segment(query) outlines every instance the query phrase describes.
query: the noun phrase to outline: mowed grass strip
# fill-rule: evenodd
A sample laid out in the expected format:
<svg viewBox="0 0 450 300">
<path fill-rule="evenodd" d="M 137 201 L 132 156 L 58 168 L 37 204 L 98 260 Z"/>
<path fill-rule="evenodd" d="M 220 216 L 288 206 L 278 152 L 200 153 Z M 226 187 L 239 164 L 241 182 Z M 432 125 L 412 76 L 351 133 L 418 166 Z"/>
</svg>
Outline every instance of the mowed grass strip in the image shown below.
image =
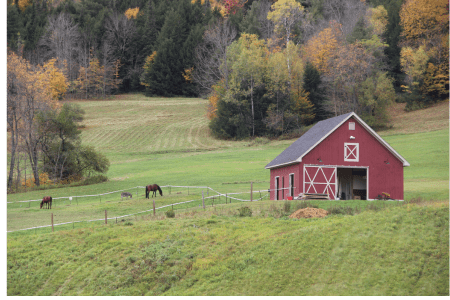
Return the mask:
<svg viewBox="0 0 450 300">
<path fill-rule="evenodd" d="M 367 211 L 355 216 L 331 216 L 321 219 L 288 219 L 248 217 L 243 218 L 211 210 L 209 215 L 199 215 L 186 219 L 167 219 L 159 221 L 130 222 L 57 232 L 51 235 L 8 235 L 7 295 L 284 295 L 449 295 L 449 279 L 448 202 L 439 205 L 403 205 L 376 211 Z M 256 210 L 259 204 L 253 203 L 251 207 Z"/>
<path fill-rule="evenodd" d="M 206 100 L 195 98 L 150 98 L 136 95 L 129 97 L 117 96 L 113 100 L 101 101 L 76 101 L 86 112 L 82 137 L 84 143 L 94 146 L 101 151 L 109 152 L 138 152 L 142 151 L 151 152 L 194 149 L 215 149 L 231 145 L 226 141 L 216 140 L 209 137 L 208 121 L 206 117 Z"/>
</svg>

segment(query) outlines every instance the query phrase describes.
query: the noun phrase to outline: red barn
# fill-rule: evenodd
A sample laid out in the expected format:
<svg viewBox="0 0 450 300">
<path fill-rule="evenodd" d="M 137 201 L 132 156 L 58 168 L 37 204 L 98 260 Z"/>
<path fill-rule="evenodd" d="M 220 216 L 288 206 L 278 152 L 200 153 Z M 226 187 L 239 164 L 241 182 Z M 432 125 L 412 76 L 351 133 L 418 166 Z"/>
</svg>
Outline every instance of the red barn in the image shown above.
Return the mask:
<svg viewBox="0 0 450 300">
<path fill-rule="evenodd" d="M 328 194 L 330 199 L 362 199 L 371 200 L 376 198 L 383 193 L 388 193 L 392 199 L 404 200 L 403 167 L 410 166 L 408 162 L 400 155 L 359 117 L 352 112 L 322 121 L 315 125 L 267 165 L 265 169 L 270 169 L 270 199 L 275 200 L 281 200 L 290 197 L 296 198 L 301 194 Z"/>
</svg>

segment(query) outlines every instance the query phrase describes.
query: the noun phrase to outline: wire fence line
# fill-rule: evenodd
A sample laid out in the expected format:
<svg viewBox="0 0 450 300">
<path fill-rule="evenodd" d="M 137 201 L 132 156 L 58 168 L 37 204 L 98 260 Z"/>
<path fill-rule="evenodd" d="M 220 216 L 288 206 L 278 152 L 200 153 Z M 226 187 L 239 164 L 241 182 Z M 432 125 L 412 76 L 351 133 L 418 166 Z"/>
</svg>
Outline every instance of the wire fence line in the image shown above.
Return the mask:
<svg viewBox="0 0 450 300">
<path fill-rule="evenodd" d="M 65 196 L 63 197 L 52 197 L 52 200 L 68 199 L 71 200 L 76 198 L 93 197 L 97 197 L 126 191 L 139 188 L 145 188 L 145 186 L 138 186 L 125 189 L 108 192 L 92 195 Z M 210 187 L 206 186 L 182 186 L 168 185 L 163 186 L 159 186 L 162 188 L 186 188 L 203 189 L 207 189 L 212 191 L 221 196 L 230 195 L 240 194 L 253 193 L 252 192 L 249 192 L 227 193 L 228 194 L 218 192 Z M 7 204 L 22 203 L 35 202 L 42 201 L 42 199 L 36 199 L 34 200 L 25 200 L 19 201 L 7 202 Z M 254 191 L 253 192 L 254 193 L 269 192 L 269 188 L 264 190 Z M 242 199 L 236 198 L 232 198 L 238 201 L 251 201 L 249 200 Z"/>
<path fill-rule="evenodd" d="M 270 189 L 261 190 L 257 191 L 246 192 L 230 193 L 221 193 L 215 190 L 210 187 L 204 186 L 177 186 L 167 185 L 165 186 L 159 186 L 162 188 L 172 187 L 179 188 L 190 188 L 207 189 L 212 191 L 216 193 L 216 195 L 208 196 L 197 199 L 174 203 L 169 204 L 142 211 L 130 214 L 122 215 L 121 216 L 107 217 L 99 219 L 88 220 L 78 221 L 72 221 L 54 224 L 45 225 L 8 231 L 8 233 L 13 232 L 42 228 L 63 225 L 79 223 L 84 222 L 90 222 L 103 221 L 115 219 L 119 219 L 153 211 L 154 212 L 157 210 L 178 205 L 189 203 L 197 201 L 203 201 L 206 199 L 214 199 L 221 196 L 238 201 L 244 202 L 253 201 L 259 201 L 263 199 L 269 195 L 269 194 L 262 196 L 261 193 L 264 192 L 270 192 Z M 111 194 L 125 191 L 138 188 L 146 188 L 142 186 L 138 186 L 134 187 L 95 195 L 89 195 L 73 196 L 61 197 L 53 198 L 53 200 L 58 199 L 70 199 L 80 197 L 93 197 Z M 260 193 L 260 198 L 248 200 L 246 199 L 242 199 L 230 196 L 229 195 L 247 194 L 248 193 Z M 23 200 L 25 201 L 6 202 L 9 203 L 17 203 L 41 201 L 43 200 Z"/>
</svg>

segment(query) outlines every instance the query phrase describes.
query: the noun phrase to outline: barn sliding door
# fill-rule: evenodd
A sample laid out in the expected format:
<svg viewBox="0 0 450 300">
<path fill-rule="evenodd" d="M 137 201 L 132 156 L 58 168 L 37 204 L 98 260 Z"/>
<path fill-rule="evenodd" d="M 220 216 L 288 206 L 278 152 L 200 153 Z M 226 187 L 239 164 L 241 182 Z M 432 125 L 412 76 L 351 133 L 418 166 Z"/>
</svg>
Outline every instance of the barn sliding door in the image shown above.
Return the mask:
<svg viewBox="0 0 450 300">
<path fill-rule="evenodd" d="M 304 185 L 303 189 L 304 193 L 315 194 L 328 194 L 331 200 L 336 198 L 337 184 L 337 180 L 336 167 L 316 166 L 304 166 Z"/>
</svg>

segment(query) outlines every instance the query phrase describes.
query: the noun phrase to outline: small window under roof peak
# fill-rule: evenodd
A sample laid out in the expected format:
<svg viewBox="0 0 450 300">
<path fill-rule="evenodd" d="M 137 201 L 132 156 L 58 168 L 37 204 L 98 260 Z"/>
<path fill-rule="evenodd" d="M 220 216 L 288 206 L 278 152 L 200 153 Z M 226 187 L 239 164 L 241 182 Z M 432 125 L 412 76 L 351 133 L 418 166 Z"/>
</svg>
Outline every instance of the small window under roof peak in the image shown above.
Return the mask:
<svg viewBox="0 0 450 300">
<path fill-rule="evenodd" d="M 349 122 L 349 130 L 355 130 L 355 122 Z"/>
</svg>

